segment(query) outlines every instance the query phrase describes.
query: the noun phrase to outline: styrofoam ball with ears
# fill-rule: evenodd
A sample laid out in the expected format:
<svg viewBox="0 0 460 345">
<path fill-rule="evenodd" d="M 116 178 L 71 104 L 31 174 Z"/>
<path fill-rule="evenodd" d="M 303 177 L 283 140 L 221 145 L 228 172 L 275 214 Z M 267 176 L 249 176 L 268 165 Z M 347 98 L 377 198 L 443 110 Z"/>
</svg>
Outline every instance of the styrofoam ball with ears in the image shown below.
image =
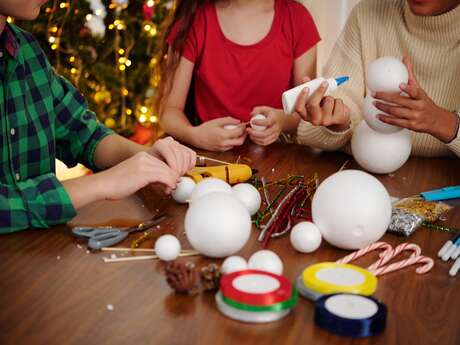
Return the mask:
<svg viewBox="0 0 460 345">
<path fill-rule="evenodd" d="M 209 257 L 220 258 L 229 256 L 240 250 L 247 242 L 249 238 L 252 225 L 250 216 L 244 205 L 231 194 L 223 192 L 213 192 L 205 195 L 193 201 L 186 212 L 184 225 L 187 238 L 191 245 L 198 251 L 204 255 Z"/>
<path fill-rule="evenodd" d="M 194 201 L 209 193 L 220 192 L 231 194 L 233 193 L 232 187 L 224 181 L 216 178 L 210 177 L 211 178 L 206 178 L 199 182 L 195 187 L 190 197 L 191 201 Z"/>
<path fill-rule="evenodd" d="M 369 126 L 376 131 L 383 133 L 394 133 L 402 130 L 403 128 L 396 126 L 384 123 L 377 116 L 381 114 L 389 115 L 375 107 L 376 106 L 372 103 L 377 100 L 370 95 L 367 95 L 364 100 L 363 105 L 363 115 L 364 119 Z M 387 102 L 379 101 L 385 103 Z"/>
<path fill-rule="evenodd" d="M 369 127 L 365 121 L 361 121 L 354 130 L 351 142 L 351 148 L 354 158 L 362 168 L 370 172 L 382 174 L 392 173 L 402 167 L 409 157 L 411 153 L 412 143 L 411 132 L 405 129 L 395 133 L 380 133 L 373 130 Z"/>
<path fill-rule="evenodd" d="M 241 183 L 233 186 L 233 194 L 237 199 L 241 201 L 248 211 L 251 216 L 255 214 L 259 209 L 262 201 L 261 196 L 259 192 L 255 187 L 248 183 Z"/>
<path fill-rule="evenodd" d="M 175 201 L 181 203 L 185 203 L 189 201 L 191 197 L 191 195 L 196 185 L 196 184 L 192 178 L 188 177 L 182 177 L 181 176 L 180 181 L 177 185 L 176 189 L 172 191 L 172 196 Z"/>
<path fill-rule="evenodd" d="M 408 83 L 409 75 L 406 67 L 401 60 L 393 57 L 383 57 L 373 61 L 373 62 L 368 65 L 367 72 L 367 85 L 370 90 L 374 92 L 400 92 L 400 83 Z"/>
<path fill-rule="evenodd" d="M 265 126 L 257 125 L 252 122 L 255 120 L 265 120 L 266 118 L 267 117 L 261 114 L 257 114 L 253 116 L 250 121 L 250 126 L 256 131 L 262 131 L 266 130 L 267 127 Z"/>
<path fill-rule="evenodd" d="M 246 270 L 248 265 L 245 259 L 239 256 L 230 256 L 225 259 L 222 264 L 221 268 L 221 272 L 224 274 L 228 274 L 234 272 L 245 270 Z"/>
<path fill-rule="evenodd" d="M 384 234 L 390 222 L 392 209 L 390 196 L 382 183 L 370 174 L 357 170 L 345 170 L 331 175 L 322 182 L 315 193 L 312 202 L 312 215 L 313 221 L 320 231 L 324 239 L 334 246 L 345 249 L 359 249 L 378 241 Z"/>
<path fill-rule="evenodd" d="M 304 253 L 309 253 L 313 252 L 318 249 L 321 243 L 322 238 L 321 233 L 317 226 L 313 223 L 304 221 L 297 224 L 292 228 L 290 235 L 290 241 L 294 248 L 298 251 Z"/>
<path fill-rule="evenodd" d="M 283 264 L 281 260 L 278 255 L 274 252 L 269 250 L 260 250 L 253 254 L 249 259 L 248 264 L 248 268 L 251 269 L 260 270 L 268 272 L 275 274 L 281 275 L 283 271 Z"/>
<path fill-rule="evenodd" d="M 175 236 L 167 234 L 168 235 L 163 235 L 156 240 L 154 249 L 156 254 L 161 260 L 166 261 L 171 261 L 176 259 L 179 255 L 181 250 L 181 246 L 179 240 Z"/>
</svg>

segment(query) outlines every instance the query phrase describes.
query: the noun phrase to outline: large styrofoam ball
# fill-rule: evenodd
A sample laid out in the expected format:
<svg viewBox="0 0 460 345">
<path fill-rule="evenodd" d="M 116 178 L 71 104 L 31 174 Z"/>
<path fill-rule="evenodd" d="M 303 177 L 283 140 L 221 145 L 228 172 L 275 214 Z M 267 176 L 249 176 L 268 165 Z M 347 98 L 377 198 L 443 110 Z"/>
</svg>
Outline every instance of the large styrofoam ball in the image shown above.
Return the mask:
<svg viewBox="0 0 460 345">
<path fill-rule="evenodd" d="M 181 203 L 185 203 L 189 201 L 194 188 L 195 188 L 196 184 L 193 179 L 192 179 L 188 177 L 182 177 L 181 176 L 180 181 L 177 185 L 176 189 L 172 192 L 172 196 L 175 201 Z"/>
<path fill-rule="evenodd" d="M 169 235 L 164 235 L 160 237 L 156 240 L 154 248 L 156 254 L 161 260 L 168 261 L 174 260 L 180 255 L 181 246 L 179 240 L 175 236 L 167 234 Z"/>
<path fill-rule="evenodd" d="M 324 239 L 334 246 L 345 249 L 355 249 L 362 248 L 379 240 L 384 234 L 390 222 L 392 208 L 390 196 L 385 188 L 376 178 L 369 174 L 358 170 L 346 170 L 331 175 L 320 184 L 312 200 L 312 215 L 313 221 L 320 230 Z"/>
<path fill-rule="evenodd" d="M 351 142 L 351 148 L 354 157 L 361 167 L 370 172 L 382 174 L 391 173 L 399 169 L 408 159 L 410 155 L 412 146 L 411 132 L 407 130 L 403 130 L 395 133 L 386 134 L 377 132 L 371 129 L 364 120 L 360 122 L 354 130 Z"/>
<path fill-rule="evenodd" d="M 245 270 L 246 270 L 248 265 L 245 259 L 239 256 L 230 256 L 225 259 L 222 264 L 221 268 L 221 272 L 224 274 L 228 274 L 234 272 Z"/>
<path fill-rule="evenodd" d="M 255 187 L 250 184 L 246 183 L 241 183 L 233 186 L 233 194 L 237 199 L 241 201 L 248 211 L 251 216 L 255 214 L 259 210 L 261 203 L 261 196 L 259 192 Z"/>
<path fill-rule="evenodd" d="M 229 184 L 222 180 L 215 178 L 209 177 L 211 178 L 206 178 L 199 182 L 195 187 L 190 198 L 192 202 L 203 196 L 210 193 L 218 192 L 222 192 L 230 194 L 233 192 L 232 188 Z"/>
<path fill-rule="evenodd" d="M 256 131 L 262 131 L 266 130 L 267 127 L 265 126 L 257 125 L 252 122 L 255 120 L 263 120 L 267 117 L 261 114 L 257 114 L 253 116 L 250 121 L 250 126 Z"/>
<path fill-rule="evenodd" d="M 276 274 L 281 275 L 283 271 L 283 264 L 281 260 L 277 254 L 272 251 L 268 250 L 260 250 L 253 254 L 249 259 L 248 264 L 248 268 L 251 269 L 260 270 Z"/>
<path fill-rule="evenodd" d="M 394 133 L 402 130 L 402 128 L 397 126 L 390 125 L 383 122 L 376 115 L 383 114 L 387 114 L 375 107 L 376 106 L 372 103 L 377 100 L 370 95 L 367 95 L 364 100 L 363 105 L 363 109 L 364 119 L 370 127 L 376 131 L 383 133 Z"/>
<path fill-rule="evenodd" d="M 191 203 L 186 213 L 184 225 L 187 238 L 192 246 L 198 251 L 206 256 L 215 258 L 226 257 L 233 254 L 241 249 L 247 242 L 249 238 L 252 225 L 250 215 L 242 203 L 230 194 L 223 192 L 216 192 L 204 195 Z"/>
<path fill-rule="evenodd" d="M 409 74 L 407 69 L 400 59 L 392 57 L 382 57 L 369 64 L 367 70 L 367 87 L 374 92 L 400 92 L 400 83 L 408 83 Z"/>
<path fill-rule="evenodd" d="M 296 250 L 303 253 L 309 253 L 313 252 L 318 249 L 321 243 L 322 238 L 321 233 L 316 225 L 310 222 L 300 222 L 293 227 L 290 234 L 290 239 L 291 243 Z"/>
</svg>

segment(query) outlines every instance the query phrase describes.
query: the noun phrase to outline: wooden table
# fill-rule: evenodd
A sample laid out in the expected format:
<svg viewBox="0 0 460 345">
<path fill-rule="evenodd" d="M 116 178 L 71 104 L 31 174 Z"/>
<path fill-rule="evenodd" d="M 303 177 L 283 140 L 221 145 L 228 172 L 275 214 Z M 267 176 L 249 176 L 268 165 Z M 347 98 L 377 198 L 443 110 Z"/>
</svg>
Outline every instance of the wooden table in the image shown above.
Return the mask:
<svg viewBox="0 0 460 345">
<path fill-rule="evenodd" d="M 79 245 L 65 225 L 49 230 L 35 230 L 0 236 L 0 344 L 265 344 L 440 344 L 460 344 L 460 277 L 449 279 L 448 272 L 451 265 L 435 259 L 435 267 L 428 275 L 418 276 L 412 267 L 381 278 L 375 296 L 383 301 L 389 309 L 387 329 L 382 335 L 362 340 L 352 340 L 331 335 L 314 325 L 313 318 L 313 304 L 302 298 L 293 312 L 281 321 L 264 325 L 247 325 L 226 318 L 216 309 L 213 293 L 190 296 L 175 295 L 167 285 L 162 272 L 165 265 L 157 260 L 119 264 L 104 264 L 101 259 L 106 253 L 87 253 L 86 248 Z M 251 158 L 254 167 L 268 180 L 285 177 L 288 173 L 310 175 L 316 172 L 323 179 L 338 170 L 346 160 L 351 159 L 348 168 L 357 168 L 350 157 L 341 153 L 319 153 L 302 146 L 276 144 L 266 148 L 250 145 L 243 146 L 238 151 L 212 156 L 232 162 L 239 156 Z M 177 235 L 185 247 L 189 247 L 183 232 L 183 220 L 186 207 L 154 195 L 146 206 L 137 195 L 118 202 L 100 202 L 83 209 L 73 221 L 71 225 L 94 224 L 129 225 L 147 219 L 155 208 L 168 211 L 173 216 L 162 224 L 159 233 L 167 232 Z M 456 158 L 431 159 L 411 158 L 405 166 L 393 175 L 378 176 L 392 196 L 402 197 L 447 185 L 460 184 L 460 161 Z M 288 237 L 270 241 L 270 248 L 279 254 L 284 262 L 286 276 L 292 280 L 307 266 L 316 262 L 336 260 L 348 253 L 324 243 L 314 254 L 301 254 L 292 249 Z M 420 245 L 425 255 L 435 257 L 438 250 L 451 235 L 421 229 L 409 240 Z M 239 254 L 247 258 L 260 247 L 254 230 L 250 241 Z M 442 224 L 460 227 L 460 209 L 456 207 Z M 394 244 L 402 243 L 404 239 L 385 234 L 384 240 Z M 190 260 L 201 266 L 211 262 L 221 262 L 198 257 Z M 366 258 L 356 262 L 363 266 L 373 258 Z M 114 311 L 108 310 L 108 305 L 113 305 Z M 129 247 L 130 239 L 123 244 Z"/>
</svg>

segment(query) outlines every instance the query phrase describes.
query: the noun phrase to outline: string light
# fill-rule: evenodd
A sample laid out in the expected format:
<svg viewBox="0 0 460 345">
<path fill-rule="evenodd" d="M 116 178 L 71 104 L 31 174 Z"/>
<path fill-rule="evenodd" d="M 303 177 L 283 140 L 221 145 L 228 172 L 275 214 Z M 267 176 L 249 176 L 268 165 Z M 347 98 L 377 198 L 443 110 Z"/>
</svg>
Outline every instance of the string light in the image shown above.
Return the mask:
<svg viewBox="0 0 460 345">
<path fill-rule="evenodd" d="M 139 122 L 141 123 L 145 123 L 147 119 L 146 115 L 143 114 L 139 116 Z"/>
<path fill-rule="evenodd" d="M 14 22 L 14 19 L 11 17 L 7 17 L 7 21 L 10 25 L 11 24 Z"/>
<path fill-rule="evenodd" d="M 157 123 L 158 121 L 158 117 L 154 115 L 150 116 L 150 122 L 153 123 Z"/>
</svg>

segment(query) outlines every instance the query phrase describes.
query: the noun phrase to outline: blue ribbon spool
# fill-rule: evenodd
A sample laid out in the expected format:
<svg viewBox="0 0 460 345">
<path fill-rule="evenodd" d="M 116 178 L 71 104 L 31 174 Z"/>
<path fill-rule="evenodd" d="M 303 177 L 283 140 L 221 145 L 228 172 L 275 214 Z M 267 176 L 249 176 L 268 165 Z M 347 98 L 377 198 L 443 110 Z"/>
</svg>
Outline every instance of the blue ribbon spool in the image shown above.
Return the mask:
<svg viewBox="0 0 460 345">
<path fill-rule="evenodd" d="M 387 307 L 375 299 L 371 297 L 353 294 L 334 294 L 330 295 L 325 295 L 316 300 L 315 305 L 315 322 L 318 326 L 327 331 L 337 335 L 355 338 L 369 337 L 380 333 L 386 328 Z"/>
</svg>

